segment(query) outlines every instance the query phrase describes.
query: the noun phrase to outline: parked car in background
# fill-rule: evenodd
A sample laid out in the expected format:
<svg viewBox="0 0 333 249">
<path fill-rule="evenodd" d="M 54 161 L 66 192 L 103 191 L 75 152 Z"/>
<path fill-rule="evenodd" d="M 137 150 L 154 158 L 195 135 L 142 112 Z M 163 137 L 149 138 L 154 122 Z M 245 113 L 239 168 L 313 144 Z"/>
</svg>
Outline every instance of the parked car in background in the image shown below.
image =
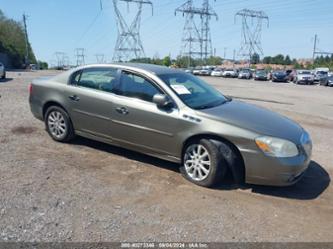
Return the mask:
<svg viewBox="0 0 333 249">
<path fill-rule="evenodd" d="M 333 75 L 332 75 L 330 76 L 329 76 L 323 79 L 319 82 L 321 84 L 319 85 L 328 86 L 333 86 Z"/>
<path fill-rule="evenodd" d="M 296 70 L 286 70 L 286 74 L 288 75 L 288 81 L 292 81 L 291 82 L 293 81 L 296 74 Z"/>
<path fill-rule="evenodd" d="M 51 78 L 34 80 L 29 88 L 29 98 L 30 108 L 34 116 L 44 122 L 47 132 L 53 140 L 60 142 L 68 142 L 77 135 L 133 150 L 180 164 L 180 170 L 186 179 L 201 186 L 211 187 L 221 182 L 229 171 L 237 183 L 248 183 L 281 186 L 292 185 L 302 178 L 311 161 L 312 143 L 310 136 L 299 124 L 272 111 L 227 97 L 199 78 L 180 70 L 154 65 L 126 63 L 128 64 L 109 64 L 85 66 L 70 70 Z"/>
<path fill-rule="evenodd" d="M 211 74 L 211 76 L 220 77 L 223 75 L 223 70 L 221 68 L 217 68 L 213 70 Z"/>
<path fill-rule="evenodd" d="M 260 80 L 265 81 L 269 80 L 269 76 L 267 72 L 264 70 L 257 70 L 255 73 L 254 79 L 256 80 Z"/>
<path fill-rule="evenodd" d="M 234 69 L 225 69 L 222 75 L 224 77 L 229 77 L 234 78 L 238 77 L 238 74 L 236 70 Z"/>
<path fill-rule="evenodd" d="M 250 79 L 252 78 L 252 74 L 250 70 L 248 69 L 243 69 L 239 72 L 238 77 L 240 79 Z"/>
<path fill-rule="evenodd" d="M 185 71 L 184 72 L 192 74 L 193 73 L 193 69 L 191 68 L 187 68 L 183 70 Z"/>
<path fill-rule="evenodd" d="M 272 73 L 272 82 L 288 82 L 289 78 L 286 72 L 284 71 L 279 70 L 281 71 L 276 71 Z"/>
<path fill-rule="evenodd" d="M 0 75 L 1 79 L 5 79 L 6 77 L 6 72 L 4 64 L 0 62 Z"/>
<path fill-rule="evenodd" d="M 202 70 L 202 67 L 195 67 L 192 72 L 194 75 L 200 75 L 200 71 Z"/>
<path fill-rule="evenodd" d="M 316 71 L 314 77 L 314 83 L 316 83 L 325 82 L 327 77 L 328 77 L 328 72 L 326 71 Z"/>
<path fill-rule="evenodd" d="M 210 76 L 212 71 L 210 68 L 204 68 L 200 70 L 199 75 L 204 76 Z"/>
<path fill-rule="evenodd" d="M 310 70 L 297 70 L 297 73 L 295 77 L 293 82 L 296 84 L 313 84 L 314 82 L 314 76 Z"/>
</svg>

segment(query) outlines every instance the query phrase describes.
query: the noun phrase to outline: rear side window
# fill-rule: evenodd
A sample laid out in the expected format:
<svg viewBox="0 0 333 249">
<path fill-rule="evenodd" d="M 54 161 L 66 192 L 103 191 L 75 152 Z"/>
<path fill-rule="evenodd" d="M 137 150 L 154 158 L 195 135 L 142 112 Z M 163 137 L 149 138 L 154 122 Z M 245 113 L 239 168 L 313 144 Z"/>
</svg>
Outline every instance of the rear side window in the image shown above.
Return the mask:
<svg viewBox="0 0 333 249">
<path fill-rule="evenodd" d="M 109 68 L 96 68 L 92 69 L 86 69 L 81 72 L 74 75 L 73 76 L 72 80 L 72 84 L 82 87 L 109 92 L 112 92 L 114 87 L 116 83 L 117 69 Z"/>
<path fill-rule="evenodd" d="M 152 102 L 154 94 L 162 93 L 162 91 L 151 82 L 145 78 L 135 74 L 129 72 L 123 71 L 121 74 L 120 84 L 115 91 L 116 94 L 121 95 L 128 97 L 137 98 L 145 101 Z"/>
</svg>

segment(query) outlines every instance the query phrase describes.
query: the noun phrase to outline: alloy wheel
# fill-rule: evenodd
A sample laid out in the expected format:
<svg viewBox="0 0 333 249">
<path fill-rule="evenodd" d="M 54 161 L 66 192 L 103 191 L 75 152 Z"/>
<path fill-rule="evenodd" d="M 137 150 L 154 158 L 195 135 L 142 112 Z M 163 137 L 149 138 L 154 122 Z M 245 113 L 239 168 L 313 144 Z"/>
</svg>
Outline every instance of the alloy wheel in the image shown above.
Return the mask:
<svg viewBox="0 0 333 249">
<path fill-rule="evenodd" d="M 52 111 L 48 116 L 48 126 L 49 130 L 54 137 L 58 139 L 60 139 L 66 136 L 67 130 L 67 126 L 63 114 L 58 111 Z"/>
<path fill-rule="evenodd" d="M 184 164 L 186 172 L 190 178 L 196 181 L 201 181 L 207 178 L 209 174 L 210 170 L 211 163 L 210 156 L 208 151 L 203 145 L 199 144 L 194 144 L 190 146 L 189 146 L 186 151 L 184 157 Z"/>
</svg>

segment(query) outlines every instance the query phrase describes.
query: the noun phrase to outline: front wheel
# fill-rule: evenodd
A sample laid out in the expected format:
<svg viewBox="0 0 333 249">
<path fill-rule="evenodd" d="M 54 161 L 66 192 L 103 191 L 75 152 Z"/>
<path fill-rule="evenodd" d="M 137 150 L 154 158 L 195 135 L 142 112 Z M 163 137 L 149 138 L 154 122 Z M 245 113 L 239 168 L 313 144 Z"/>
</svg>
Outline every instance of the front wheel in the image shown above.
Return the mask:
<svg viewBox="0 0 333 249">
<path fill-rule="evenodd" d="M 186 146 L 183 155 L 183 160 L 181 168 L 181 172 L 185 178 L 194 183 L 201 186 L 208 187 L 212 187 L 218 183 L 222 181 L 227 171 L 228 166 L 227 163 L 220 152 L 218 146 L 209 140 L 207 139 L 199 139 L 201 140 L 194 141 Z"/>
<path fill-rule="evenodd" d="M 61 108 L 57 106 L 52 106 L 48 108 L 48 109 L 45 116 L 45 122 L 46 128 L 49 134 L 55 141 L 62 142 L 67 142 L 74 138 L 75 134 L 74 135 L 74 130 L 70 119 L 67 113 Z"/>
</svg>

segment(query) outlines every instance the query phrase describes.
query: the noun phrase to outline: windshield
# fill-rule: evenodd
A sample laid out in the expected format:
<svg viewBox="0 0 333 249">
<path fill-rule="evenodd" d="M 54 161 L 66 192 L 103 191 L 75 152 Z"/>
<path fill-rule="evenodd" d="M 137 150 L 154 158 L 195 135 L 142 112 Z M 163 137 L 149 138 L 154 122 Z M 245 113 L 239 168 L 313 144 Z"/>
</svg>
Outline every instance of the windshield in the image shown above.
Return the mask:
<svg viewBox="0 0 333 249">
<path fill-rule="evenodd" d="M 164 81 L 179 97 L 186 105 L 194 109 L 205 109 L 214 107 L 223 104 L 229 100 L 219 92 L 200 79 L 192 75 L 181 73 L 174 73 L 168 74 L 158 75 L 160 79 Z"/>
<path fill-rule="evenodd" d="M 267 73 L 264 71 L 257 71 L 256 74 L 259 75 L 265 75 Z"/>
</svg>

